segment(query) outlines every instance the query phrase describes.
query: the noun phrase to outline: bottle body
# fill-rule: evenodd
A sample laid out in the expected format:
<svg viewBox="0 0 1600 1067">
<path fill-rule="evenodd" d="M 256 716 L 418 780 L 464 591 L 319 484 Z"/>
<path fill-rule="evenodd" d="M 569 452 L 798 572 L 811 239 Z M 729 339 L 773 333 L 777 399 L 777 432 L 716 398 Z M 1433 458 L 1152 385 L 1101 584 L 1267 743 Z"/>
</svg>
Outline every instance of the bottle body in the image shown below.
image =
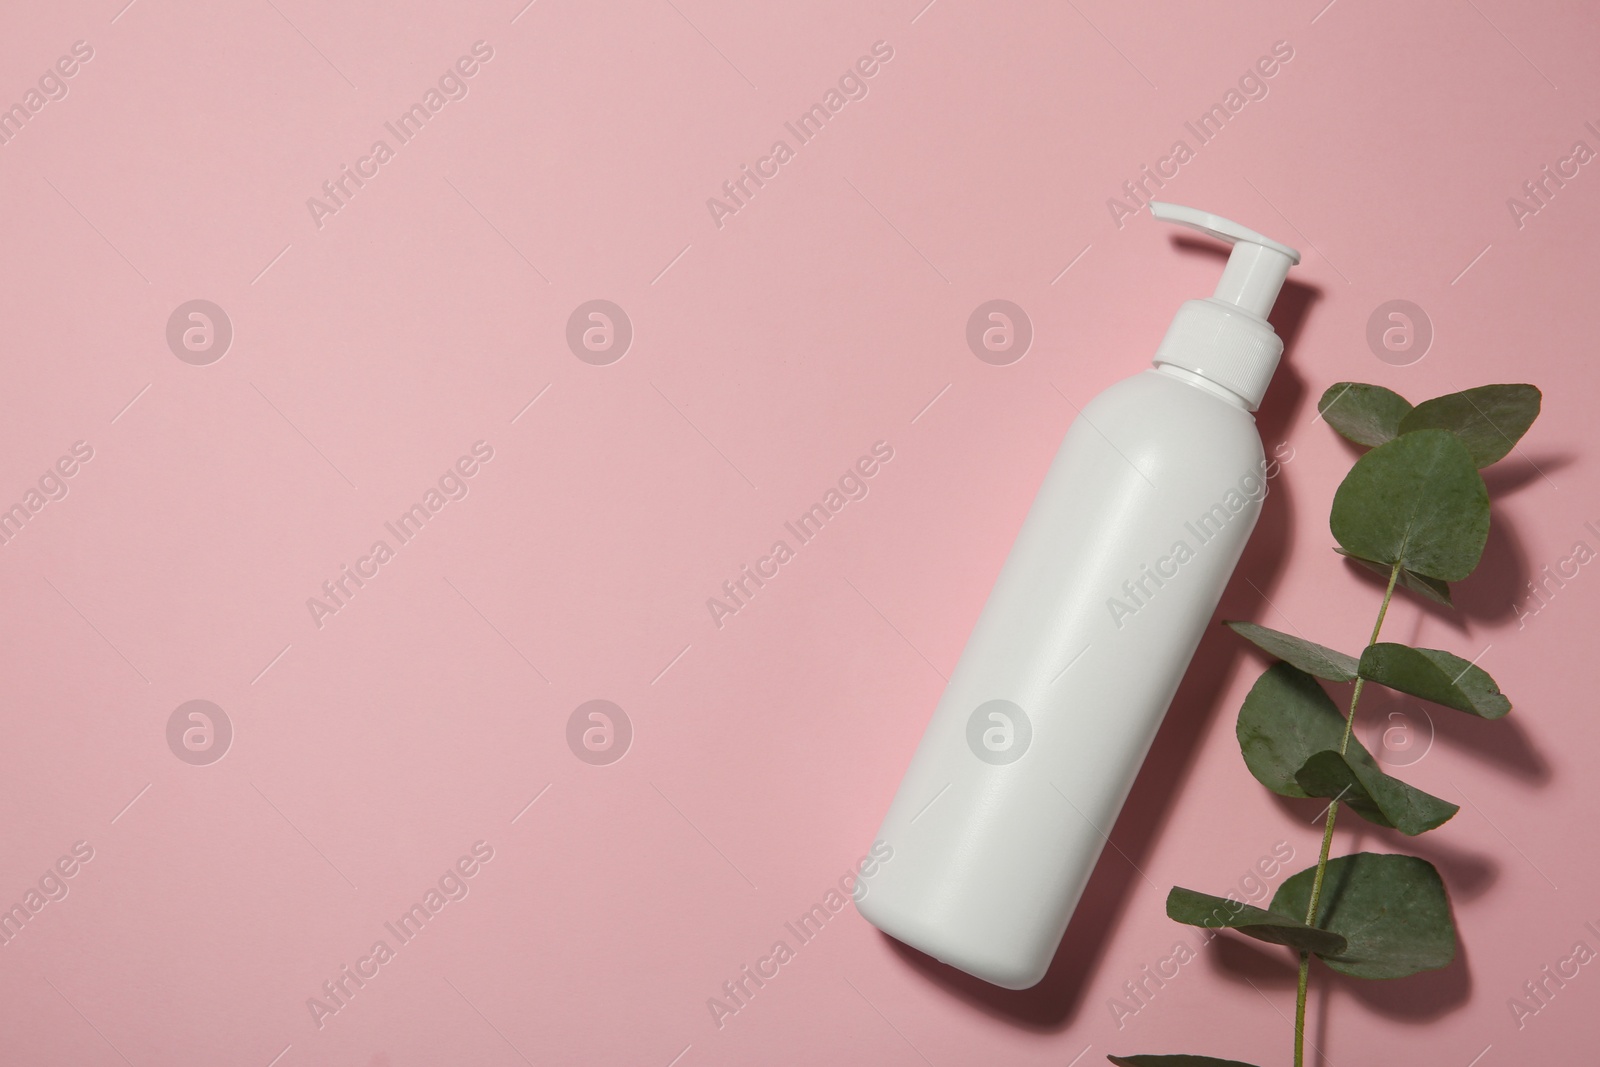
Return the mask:
<svg viewBox="0 0 1600 1067">
<path fill-rule="evenodd" d="M 1096 397 L 1070 426 L 878 833 L 895 851 L 857 908 L 872 924 L 914 947 L 1003 988 L 1025 989 L 1042 979 L 1151 743 L 1258 517 L 1266 486 L 1266 462 L 1253 418 L 1240 398 L 1180 369 L 1162 367 L 1127 378 Z"/>
</svg>

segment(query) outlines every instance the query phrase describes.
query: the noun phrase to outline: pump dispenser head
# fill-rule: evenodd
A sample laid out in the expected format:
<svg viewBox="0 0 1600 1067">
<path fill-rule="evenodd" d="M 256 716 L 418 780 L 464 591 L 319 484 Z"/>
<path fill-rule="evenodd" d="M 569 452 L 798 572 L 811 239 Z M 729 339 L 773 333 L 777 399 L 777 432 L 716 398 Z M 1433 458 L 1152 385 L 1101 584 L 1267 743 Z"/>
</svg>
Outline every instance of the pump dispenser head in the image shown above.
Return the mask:
<svg viewBox="0 0 1600 1067">
<path fill-rule="evenodd" d="M 1239 395 L 1253 412 L 1260 402 L 1281 355 L 1283 344 L 1266 320 L 1291 267 L 1300 262 L 1300 254 L 1292 248 L 1224 218 L 1197 209 L 1160 202 L 1149 203 L 1154 218 L 1190 227 L 1234 246 L 1212 297 L 1184 302 L 1153 358 L 1156 364 L 1168 364 L 1194 372 Z"/>
</svg>

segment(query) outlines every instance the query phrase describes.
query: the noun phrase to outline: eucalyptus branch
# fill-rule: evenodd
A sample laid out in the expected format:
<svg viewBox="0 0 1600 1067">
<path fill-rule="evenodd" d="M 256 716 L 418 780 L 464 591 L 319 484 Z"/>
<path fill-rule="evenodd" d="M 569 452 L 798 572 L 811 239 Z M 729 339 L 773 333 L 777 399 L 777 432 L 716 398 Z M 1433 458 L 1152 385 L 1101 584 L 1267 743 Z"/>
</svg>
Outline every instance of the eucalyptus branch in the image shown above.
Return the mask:
<svg viewBox="0 0 1600 1067">
<path fill-rule="evenodd" d="M 1480 564 L 1491 521 L 1488 491 L 1479 470 L 1505 457 L 1538 415 L 1542 396 L 1532 385 L 1487 385 L 1415 404 L 1382 386 L 1336 382 L 1317 404 L 1330 427 L 1365 449 L 1334 493 L 1328 525 L 1342 556 L 1388 579 L 1376 619 L 1359 657 L 1248 621 L 1228 621 L 1226 625 L 1276 660 L 1256 681 L 1239 710 L 1236 733 L 1246 767 L 1263 786 L 1283 797 L 1328 800 L 1317 863 L 1285 878 L 1265 907 L 1181 887 L 1172 888 L 1165 906 L 1171 920 L 1207 929 L 1223 928 L 1293 950 L 1298 960 L 1293 1064 L 1305 1067 L 1306 1012 L 1312 955 L 1340 974 L 1363 980 L 1397 979 L 1449 966 L 1457 958 L 1457 931 L 1443 880 L 1434 865 L 1414 855 L 1370 852 L 1329 856 L 1340 809 L 1409 837 L 1436 829 L 1460 809 L 1389 774 L 1355 736 L 1356 711 L 1368 683 L 1487 720 L 1502 718 L 1512 705 L 1486 671 L 1451 652 L 1378 640 L 1397 588 L 1438 604 L 1451 606 L 1451 583 L 1467 579 Z M 1111 1055 L 1116 1067 L 1250 1067 L 1237 1060 L 1194 1055 Z M 1353 683 L 1347 711 L 1337 705 L 1322 683 Z"/>
</svg>

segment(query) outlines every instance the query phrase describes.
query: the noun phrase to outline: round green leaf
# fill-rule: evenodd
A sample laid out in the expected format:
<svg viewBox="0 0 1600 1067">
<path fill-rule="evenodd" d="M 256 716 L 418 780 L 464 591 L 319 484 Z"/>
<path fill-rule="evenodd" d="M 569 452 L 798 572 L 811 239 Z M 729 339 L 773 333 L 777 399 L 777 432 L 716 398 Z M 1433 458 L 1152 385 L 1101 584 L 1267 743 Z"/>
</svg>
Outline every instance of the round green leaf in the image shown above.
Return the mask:
<svg viewBox="0 0 1600 1067">
<path fill-rule="evenodd" d="M 1167 914 L 1174 921 L 1208 929 L 1229 928 L 1265 942 L 1282 945 L 1298 950 L 1336 954 L 1346 948 L 1345 938 L 1337 934 L 1307 926 L 1302 919 L 1265 910 L 1239 901 L 1174 886 L 1167 900 Z"/>
<path fill-rule="evenodd" d="M 1334 970 L 1362 979 L 1398 978 L 1447 966 L 1455 957 L 1456 935 L 1448 897 L 1438 871 L 1427 861 L 1406 855 L 1360 853 L 1331 860 L 1327 867 L 1314 925 L 1340 933 L 1348 940 L 1347 949 L 1336 955 L 1318 955 Z M 1270 905 L 1274 912 L 1307 915 L 1315 872 L 1314 866 L 1292 876 L 1281 885 Z"/>
<path fill-rule="evenodd" d="M 1367 820 L 1414 836 L 1435 828 L 1449 819 L 1459 810 L 1459 806 L 1433 796 L 1379 770 L 1368 754 L 1351 751 L 1346 755 L 1330 750 L 1313 754 L 1296 774 L 1296 781 L 1308 795 L 1340 801 Z"/>
<path fill-rule="evenodd" d="M 1276 663 L 1257 680 L 1241 707 L 1235 731 L 1247 766 L 1260 783 L 1280 795 L 1301 798 L 1309 796 L 1296 780 L 1296 773 L 1314 753 L 1339 747 L 1344 728 L 1343 717 L 1316 679 L 1289 663 Z"/>
<path fill-rule="evenodd" d="M 1322 645 L 1248 622 L 1226 620 L 1224 624 L 1270 654 L 1318 677 L 1339 682 L 1354 680 L 1357 676 L 1357 658 Z"/>
<path fill-rule="evenodd" d="M 1318 402 L 1318 411 L 1335 430 L 1348 439 L 1362 445 L 1374 446 L 1384 443 L 1399 435 L 1402 421 L 1413 409 L 1411 404 L 1396 393 L 1380 386 L 1360 383 L 1342 382 L 1329 387 Z"/>
<path fill-rule="evenodd" d="M 1401 434 L 1423 429 L 1443 429 L 1455 433 L 1467 447 L 1477 467 L 1488 466 L 1508 454 L 1539 415 L 1542 396 L 1537 388 L 1527 383 L 1483 386 L 1427 400 L 1405 415 L 1398 426 Z"/>
<path fill-rule="evenodd" d="M 1253 1067 L 1253 1065 L 1233 1060 L 1225 1060 L 1211 1057 L 1179 1054 L 1181 1055 L 1163 1055 L 1107 1056 L 1107 1060 L 1118 1067 Z"/>
<path fill-rule="evenodd" d="M 1487 719 L 1499 719 L 1509 712 L 1511 704 L 1488 674 L 1470 662 L 1445 651 L 1412 647 L 1393 643 L 1378 643 L 1364 649 L 1359 668 L 1362 677 L 1404 693 Z"/>
<path fill-rule="evenodd" d="M 1334 494 L 1330 523 L 1332 533 L 1341 546 L 1352 555 L 1390 566 L 1397 563 L 1418 574 L 1448 582 L 1464 579 L 1475 569 L 1486 541 L 1490 520 L 1487 490 L 1465 445 L 1455 434 L 1445 430 L 1429 429 L 1406 433 L 1372 450 L 1358 460 Z"/>
</svg>

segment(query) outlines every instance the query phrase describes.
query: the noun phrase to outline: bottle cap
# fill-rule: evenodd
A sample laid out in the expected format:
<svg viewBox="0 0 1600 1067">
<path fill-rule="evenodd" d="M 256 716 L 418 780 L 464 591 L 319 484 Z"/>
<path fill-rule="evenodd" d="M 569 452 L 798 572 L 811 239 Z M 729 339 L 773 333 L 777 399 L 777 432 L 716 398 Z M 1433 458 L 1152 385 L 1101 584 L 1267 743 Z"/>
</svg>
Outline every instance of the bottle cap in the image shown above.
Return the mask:
<svg viewBox="0 0 1600 1067">
<path fill-rule="evenodd" d="M 1251 411 L 1256 410 L 1279 361 L 1284 345 L 1266 320 L 1291 266 L 1300 263 L 1299 251 L 1224 218 L 1197 209 L 1160 202 L 1149 203 L 1153 217 L 1186 226 L 1234 246 L 1212 297 L 1184 302 L 1154 356 L 1155 364 L 1169 364 L 1191 371 L 1241 396 Z"/>
</svg>

